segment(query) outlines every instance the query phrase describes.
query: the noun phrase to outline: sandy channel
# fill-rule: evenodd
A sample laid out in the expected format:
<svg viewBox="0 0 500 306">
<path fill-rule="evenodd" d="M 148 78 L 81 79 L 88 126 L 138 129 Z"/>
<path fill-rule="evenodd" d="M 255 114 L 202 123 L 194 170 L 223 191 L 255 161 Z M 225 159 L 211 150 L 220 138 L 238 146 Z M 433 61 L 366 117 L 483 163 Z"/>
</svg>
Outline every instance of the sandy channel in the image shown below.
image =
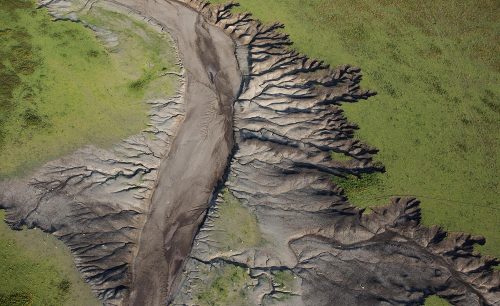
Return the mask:
<svg viewBox="0 0 500 306">
<path fill-rule="evenodd" d="M 233 145 L 233 103 L 237 96 L 241 83 L 241 76 L 235 54 L 235 43 L 221 30 L 209 24 L 199 13 L 179 2 L 171 0 L 143 1 L 118 0 L 113 2 L 121 4 L 138 11 L 143 16 L 152 18 L 170 32 L 177 45 L 186 73 L 186 90 L 184 98 L 186 105 L 186 117 L 172 145 L 169 155 L 162 161 L 157 186 L 154 192 L 147 220 L 139 242 L 138 252 L 132 267 L 132 285 L 130 295 L 124 304 L 132 305 L 166 305 L 175 289 L 177 277 L 182 270 L 184 260 L 190 251 L 194 237 L 204 217 L 211 197 L 226 168 Z"/>
</svg>

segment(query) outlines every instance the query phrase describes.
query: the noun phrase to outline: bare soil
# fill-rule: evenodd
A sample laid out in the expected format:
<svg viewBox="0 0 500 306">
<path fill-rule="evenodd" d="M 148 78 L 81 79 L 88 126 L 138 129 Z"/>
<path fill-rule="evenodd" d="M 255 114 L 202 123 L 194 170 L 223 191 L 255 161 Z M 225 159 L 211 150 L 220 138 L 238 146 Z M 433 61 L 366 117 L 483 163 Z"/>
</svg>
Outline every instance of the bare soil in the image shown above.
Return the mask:
<svg viewBox="0 0 500 306">
<path fill-rule="evenodd" d="M 210 199 L 218 182 L 222 178 L 228 162 L 233 142 L 232 116 L 233 112 L 232 106 L 241 84 L 241 77 L 235 57 L 235 46 L 232 40 L 219 29 L 207 23 L 202 16 L 193 10 L 175 1 L 146 1 L 132 6 L 142 14 L 153 17 L 158 22 L 166 27 L 176 41 L 186 72 L 187 87 L 184 97 L 186 105 L 186 117 L 172 145 L 170 153 L 161 164 L 159 178 L 152 199 L 151 208 L 139 242 L 138 252 L 132 268 L 133 282 L 129 300 L 129 305 L 159 305 L 164 304 L 175 285 L 176 277 L 183 265 L 184 260 L 190 251 L 193 239 L 202 221 Z M 117 1 L 129 6 L 134 5 L 129 1 Z"/>
</svg>

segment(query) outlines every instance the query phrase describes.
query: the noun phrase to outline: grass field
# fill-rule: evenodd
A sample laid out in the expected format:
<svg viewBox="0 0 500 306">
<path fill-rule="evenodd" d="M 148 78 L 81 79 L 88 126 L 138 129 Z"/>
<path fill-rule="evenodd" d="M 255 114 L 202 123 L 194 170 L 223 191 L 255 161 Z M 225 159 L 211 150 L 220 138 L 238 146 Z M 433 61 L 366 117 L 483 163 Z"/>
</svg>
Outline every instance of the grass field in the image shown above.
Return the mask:
<svg viewBox="0 0 500 306">
<path fill-rule="evenodd" d="M 380 149 L 378 160 L 386 165 L 387 173 L 369 179 L 369 185 L 364 182 L 347 184 L 356 188 L 347 191 L 353 203 L 364 207 L 387 203 L 390 195 L 416 195 L 422 202 L 424 220 L 425 224 L 439 224 L 452 231 L 464 231 L 485 236 L 488 242 L 480 251 L 500 257 L 499 169 L 500 88 L 499 84 L 500 58 L 499 36 L 500 30 L 500 2 L 495 0 L 433 0 L 415 1 L 393 0 L 362 0 L 358 1 L 336 0 L 240 0 L 241 6 L 238 10 L 251 12 L 257 18 L 265 22 L 279 21 L 285 24 L 285 30 L 294 42 L 294 48 L 314 58 L 322 59 L 333 66 L 347 63 L 361 67 L 364 73 L 363 87 L 378 91 L 377 96 L 361 103 L 344 106 L 348 118 L 361 126 L 357 137 Z"/>
<path fill-rule="evenodd" d="M 425 306 L 447 306 L 451 305 L 450 303 L 443 299 L 436 296 L 431 296 L 426 299 Z"/>
<path fill-rule="evenodd" d="M 220 247 L 223 251 L 241 250 L 247 248 L 256 247 L 263 242 L 256 218 L 249 210 L 240 203 L 228 189 L 223 190 L 223 202 L 218 206 L 217 210 L 218 218 L 214 219 L 213 230 L 214 234 L 213 239 L 219 243 Z"/>
<path fill-rule="evenodd" d="M 61 305 L 74 306 L 94 306 L 99 304 L 87 285 L 82 280 L 73 263 L 69 252 L 63 243 L 44 233 L 39 230 L 25 230 L 17 232 L 11 231 L 4 222 L 0 222 L 0 306 L 57 306 Z M 4 219 L 4 212 L 0 210 L 0 220 Z"/>
<path fill-rule="evenodd" d="M 145 98 L 155 92 L 173 91 L 175 81 L 164 77 L 159 80 L 159 71 L 172 69 L 176 61 L 171 43 L 161 34 L 130 18 L 118 14 L 97 9 L 85 17 L 97 25 L 116 32 L 119 44 L 113 48 L 105 48 L 92 31 L 81 24 L 67 21 L 52 22 L 46 10 L 35 10 L 33 1 L 9 0 L 0 0 L 0 37 L 2 41 L 0 48 L 0 177 L 23 173 L 48 160 L 68 153 L 84 145 L 92 143 L 101 146 L 107 146 L 127 136 L 138 132 L 145 127 L 148 119 Z"/>
</svg>

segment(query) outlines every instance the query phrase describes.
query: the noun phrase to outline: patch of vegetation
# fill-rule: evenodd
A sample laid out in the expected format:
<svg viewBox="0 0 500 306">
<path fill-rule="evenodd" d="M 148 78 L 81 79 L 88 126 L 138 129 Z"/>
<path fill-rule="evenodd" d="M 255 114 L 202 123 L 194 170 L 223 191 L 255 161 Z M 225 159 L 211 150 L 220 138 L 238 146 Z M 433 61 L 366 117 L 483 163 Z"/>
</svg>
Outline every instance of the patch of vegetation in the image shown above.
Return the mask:
<svg viewBox="0 0 500 306">
<path fill-rule="evenodd" d="M 348 161 L 352 159 L 353 158 L 348 155 L 343 153 L 339 153 L 335 152 L 332 151 L 330 154 L 331 159 L 335 161 Z"/>
<path fill-rule="evenodd" d="M 176 57 L 170 40 L 164 35 L 148 27 L 145 23 L 124 15 L 107 11 L 97 6 L 84 17 L 96 22 L 97 26 L 117 32 L 119 44 L 116 48 L 106 48 L 94 32 L 81 24 L 67 21 L 53 22 L 46 9 L 36 9 L 33 1 L 0 0 L 0 121 L 0 177 L 25 174 L 31 168 L 49 160 L 66 154 L 86 144 L 95 144 L 99 146 L 108 146 L 127 136 L 140 132 L 148 122 L 147 105 L 144 99 L 172 94 L 177 83 L 174 78 L 160 77 L 158 72 L 164 69 L 175 70 Z M 140 79 L 141 87 L 133 91 L 130 85 Z"/>
<path fill-rule="evenodd" d="M 433 296 L 429 296 L 425 301 L 425 306 L 447 306 L 451 305 L 449 302 L 444 299 L 434 295 Z"/>
<path fill-rule="evenodd" d="M 63 279 L 58 285 L 58 289 L 59 289 L 61 293 L 66 294 L 68 293 L 71 287 L 71 282 L 67 279 Z"/>
<path fill-rule="evenodd" d="M 11 306 L 29 306 L 33 305 L 33 299 L 31 294 L 30 293 L 22 292 L 17 292 L 19 293 L 14 293 L 7 295 L 0 293 L 0 305 Z"/>
<path fill-rule="evenodd" d="M 498 43 L 500 4 L 494 0 L 477 1 L 471 0 L 433 0 L 415 1 L 393 0 L 322 0 L 312 1 L 290 0 L 240 0 L 240 11 L 249 11 L 264 22 L 282 21 L 297 50 L 312 57 L 322 59 L 334 66 L 347 63 L 361 67 L 364 72 L 363 87 L 376 90 L 379 94 L 367 103 L 362 102 L 343 106 L 349 119 L 360 125 L 359 138 L 380 149 L 379 157 L 388 171 L 375 183 L 356 196 L 354 203 L 364 207 L 386 203 L 391 195 L 416 195 L 422 200 L 424 224 L 442 224 L 446 229 L 484 235 L 489 242 L 481 250 L 500 257 L 500 226 L 498 192 L 500 188 L 498 179 L 500 154 L 500 115 L 497 111 L 500 107 L 500 47 Z"/>
<path fill-rule="evenodd" d="M 349 199 L 354 203 L 356 203 L 356 200 L 363 196 L 366 191 L 374 185 L 380 183 L 381 177 L 381 173 L 372 173 L 368 174 L 363 174 L 359 177 L 353 175 L 349 175 L 345 177 L 332 176 L 332 180 L 334 184 L 342 188 Z"/>
<path fill-rule="evenodd" d="M 290 271 L 276 271 L 272 273 L 273 277 L 273 281 L 275 285 L 276 286 L 283 290 L 289 291 L 294 290 L 296 281 L 295 278 L 294 274 Z"/>
<path fill-rule="evenodd" d="M 214 239 L 220 243 L 221 247 L 225 250 L 236 250 L 258 246 L 262 241 L 262 239 L 256 217 L 245 207 L 234 196 L 227 188 L 223 192 L 223 197 L 224 201 L 217 207 L 219 217 L 214 222 Z"/>
<path fill-rule="evenodd" d="M 297 281 L 296 276 L 291 271 L 287 270 L 281 271 L 274 271 L 271 273 L 272 277 L 272 282 L 274 287 L 274 291 L 269 295 L 265 296 L 262 302 L 263 305 L 273 305 L 279 302 L 283 302 L 287 301 L 288 303 L 292 302 L 289 300 L 297 293 L 293 293 L 299 285 Z M 279 303 L 282 305 L 284 303 Z"/>
<path fill-rule="evenodd" d="M 177 71 L 175 52 L 174 48 L 166 34 L 154 31 L 151 27 L 142 21 L 129 17 L 124 16 L 122 13 L 109 10 L 104 7 L 96 6 L 86 14 L 81 17 L 84 21 L 91 24 L 111 31 L 118 37 L 119 45 L 112 47 L 110 51 L 114 56 L 113 58 L 117 65 L 123 68 L 132 77 L 127 87 L 134 92 L 142 93 L 147 92 L 148 97 L 169 94 L 174 90 L 175 82 L 169 81 L 165 82 L 164 71 Z M 130 62 L 135 62 L 137 65 L 129 65 Z"/>
<path fill-rule="evenodd" d="M 23 306 L 52 305 L 85 306 L 100 305 L 88 286 L 82 280 L 75 267 L 68 249 L 54 237 L 39 230 L 26 230 L 19 232 L 13 232 L 2 220 L 0 227 L 0 306 Z M 4 211 L 0 210 L 0 221 L 5 218 Z"/>
<path fill-rule="evenodd" d="M 208 281 L 203 283 L 201 287 L 198 288 L 194 294 L 196 300 L 196 305 L 205 306 L 236 305 L 244 306 L 251 305 L 248 296 L 248 288 L 251 284 L 251 279 L 246 270 L 240 267 L 232 266 L 222 266 L 221 268 L 211 271 L 208 275 Z"/>
</svg>

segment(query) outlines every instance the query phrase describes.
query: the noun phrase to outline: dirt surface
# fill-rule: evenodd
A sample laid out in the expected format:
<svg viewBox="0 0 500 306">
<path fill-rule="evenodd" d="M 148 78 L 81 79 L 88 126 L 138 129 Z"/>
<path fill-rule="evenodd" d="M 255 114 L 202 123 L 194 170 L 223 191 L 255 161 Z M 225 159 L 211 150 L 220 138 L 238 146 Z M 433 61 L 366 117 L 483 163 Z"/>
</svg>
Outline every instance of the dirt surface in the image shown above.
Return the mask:
<svg viewBox="0 0 500 306">
<path fill-rule="evenodd" d="M 188 253 L 197 230 L 204 216 L 210 199 L 218 182 L 222 177 L 227 165 L 233 144 L 233 132 L 232 125 L 233 103 L 240 87 L 241 79 L 235 57 L 235 47 L 231 39 L 219 29 L 207 24 L 198 13 L 175 1 L 147 1 L 137 10 L 154 18 L 167 28 L 177 42 L 186 73 L 187 88 L 184 97 L 186 104 L 186 117 L 172 145 L 170 153 L 161 165 L 156 188 L 152 198 L 151 208 L 139 242 L 138 252 L 132 268 L 133 282 L 129 305 L 159 305 L 164 303 Z"/>
</svg>

